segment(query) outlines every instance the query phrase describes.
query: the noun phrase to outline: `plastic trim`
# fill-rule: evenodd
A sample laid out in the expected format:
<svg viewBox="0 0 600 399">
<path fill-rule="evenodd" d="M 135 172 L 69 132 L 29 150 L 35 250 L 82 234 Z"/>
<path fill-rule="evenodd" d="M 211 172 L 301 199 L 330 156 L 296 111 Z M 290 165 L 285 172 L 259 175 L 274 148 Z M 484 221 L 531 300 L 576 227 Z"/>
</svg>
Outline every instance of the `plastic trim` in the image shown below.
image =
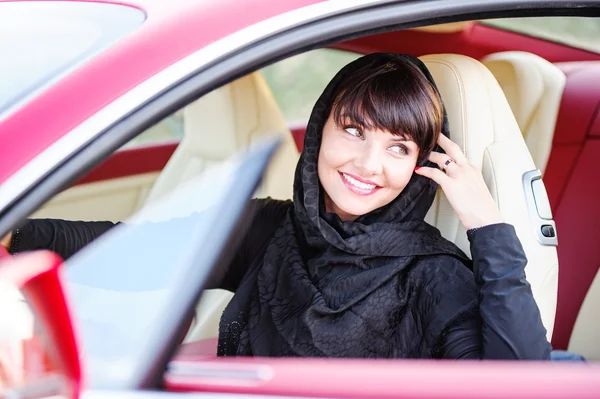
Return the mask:
<svg viewBox="0 0 600 399">
<path fill-rule="evenodd" d="M 540 170 L 536 169 L 524 173 L 523 178 L 523 188 L 530 220 L 538 240 L 542 245 L 551 246 L 558 246 L 558 237 L 555 223 L 553 219 L 543 218 L 539 215 L 537 201 L 542 200 L 547 202 L 549 201 L 547 195 L 543 198 L 537 198 L 533 188 L 533 183 L 538 180 L 543 182 Z M 551 226 L 555 233 L 553 237 L 547 237 L 542 234 L 542 226 Z"/>
</svg>

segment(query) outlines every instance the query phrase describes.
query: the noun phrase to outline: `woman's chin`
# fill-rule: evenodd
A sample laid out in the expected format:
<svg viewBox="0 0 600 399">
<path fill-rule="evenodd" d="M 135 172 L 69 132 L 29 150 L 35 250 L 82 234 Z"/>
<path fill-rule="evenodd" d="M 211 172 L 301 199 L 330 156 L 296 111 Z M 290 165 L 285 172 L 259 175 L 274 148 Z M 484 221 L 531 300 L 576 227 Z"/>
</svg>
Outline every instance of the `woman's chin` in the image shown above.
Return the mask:
<svg viewBox="0 0 600 399">
<path fill-rule="evenodd" d="M 372 211 L 377 208 L 372 207 L 368 207 L 363 204 L 360 205 L 348 203 L 342 203 L 342 206 L 336 205 L 335 209 L 335 213 L 344 221 L 352 221 L 359 217 L 364 215 Z"/>
</svg>

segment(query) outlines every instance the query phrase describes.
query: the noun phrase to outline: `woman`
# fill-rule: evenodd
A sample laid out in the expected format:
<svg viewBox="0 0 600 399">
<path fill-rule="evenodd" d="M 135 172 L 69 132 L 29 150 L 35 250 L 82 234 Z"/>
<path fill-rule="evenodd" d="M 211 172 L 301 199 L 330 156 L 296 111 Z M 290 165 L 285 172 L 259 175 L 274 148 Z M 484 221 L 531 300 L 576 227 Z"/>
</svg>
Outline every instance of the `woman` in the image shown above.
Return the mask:
<svg viewBox="0 0 600 399">
<path fill-rule="evenodd" d="M 218 355 L 223 356 L 244 355 L 379 358 L 425 358 L 550 359 L 550 345 L 523 269 L 527 261 L 513 227 L 504 223 L 480 173 L 470 166 L 458 147 L 448 139 L 448 125 L 440 96 L 427 67 L 414 57 L 387 53 L 366 55 L 343 68 L 330 83 L 313 108 L 294 182 L 294 201 L 253 200 L 255 215 L 251 230 L 229 268 L 210 285 L 236 292 L 223 314 L 220 325 Z M 12 253 L 27 249 L 49 248 L 66 258 L 113 225 L 107 222 L 92 223 L 51 220 L 30 220 L 14 235 L 10 243 Z M 423 221 L 432 203 L 439 183 L 467 231 L 471 244 L 472 262 L 453 244 L 442 238 L 438 230 Z"/>
</svg>

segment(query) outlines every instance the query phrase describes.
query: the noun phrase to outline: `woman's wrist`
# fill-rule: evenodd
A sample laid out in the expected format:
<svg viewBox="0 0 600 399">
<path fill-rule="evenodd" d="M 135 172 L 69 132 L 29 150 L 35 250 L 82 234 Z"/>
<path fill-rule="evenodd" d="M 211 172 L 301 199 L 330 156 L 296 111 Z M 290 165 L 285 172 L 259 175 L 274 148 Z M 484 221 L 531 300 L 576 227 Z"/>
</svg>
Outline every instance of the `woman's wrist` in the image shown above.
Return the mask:
<svg viewBox="0 0 600 399">
<path fill-rule="evenodd" d="M 497 212 L 490 212 L 487 214 L 480 217 L 473 217 L 466 220 L 463 224 L 467 231 L 484 227 L 490 225 L 496 224 L 505 223 L 503 218 L 499 211 Z"/>
</svg>

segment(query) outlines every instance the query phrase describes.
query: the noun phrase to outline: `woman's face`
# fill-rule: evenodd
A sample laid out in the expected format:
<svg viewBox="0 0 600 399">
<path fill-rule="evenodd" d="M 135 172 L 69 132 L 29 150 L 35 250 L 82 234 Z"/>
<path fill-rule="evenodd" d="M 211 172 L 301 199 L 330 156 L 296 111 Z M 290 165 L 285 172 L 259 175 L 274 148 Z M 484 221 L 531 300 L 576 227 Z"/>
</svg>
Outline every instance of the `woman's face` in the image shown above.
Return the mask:
<svg viewBox="0 0 600 399">
<path fill-rule="evenodd" d="M 349 221 L 386 205 L 396 198 L 406 186 L 411 178 L 419 155 L 419 149 L 416 143 L 382 130 L 364 130 L 349 123 L 345 126 L 338 126 L 335 122 L 332 111 L 323 129 L 322 140 L 318 161 L 318 175 L 325 192 L 325 204 L 327 212 L 335 212 L 343 221 Z"/>
</svg>

